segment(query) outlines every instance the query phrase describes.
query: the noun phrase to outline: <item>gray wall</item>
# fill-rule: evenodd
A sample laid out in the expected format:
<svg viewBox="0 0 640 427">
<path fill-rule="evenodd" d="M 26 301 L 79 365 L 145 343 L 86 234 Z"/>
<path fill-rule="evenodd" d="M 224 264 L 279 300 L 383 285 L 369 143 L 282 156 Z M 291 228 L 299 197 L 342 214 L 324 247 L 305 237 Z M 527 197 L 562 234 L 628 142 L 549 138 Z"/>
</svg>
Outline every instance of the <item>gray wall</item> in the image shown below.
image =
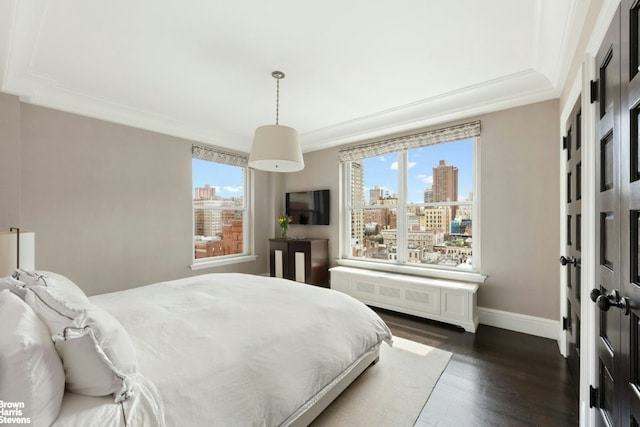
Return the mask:
<svg viewBox="0 0 640 427">
<path fill-rule="evenodd" d="M 10 227 L 20 227 L 20 195 L 21 181 L 20 177 L 21 163 L 20 138 L 20 104 L 18 98 L 0 93 L 0 231 L 8 231 Z"/>
<path fill-rule="evenodd" d="M 2 195 L 0 199 L 0 230 L 18 225 L 36 232 L 36 259 L 38 268 L 60 272 L 75 281 L 89 294 L 113 291 L 155 282 L 210 272 L 234 271 L 261 274 L 268 272 L 268 239 L 277 233 L 276 217 L 284 211 L 284 195 L 286 191 L 328 188 L 332 190 L 332 224 L 328 226 L 290 226 L 290 236 L 329 237 L 332 265 L 338 256 L 339 186 L 338 148 L 333 148 L 305 154 L 305 170 L 292 174 L 255 173 L 255 250 L 259 257 L 257 261 L 198 271 L 191 271 L 191 142 L 181 139 L 22 103 L 16 97 L 0 94 L 0 167 Z M 557 320 L 559 313 L 558 255 L 559 241 L 559 120 L 558 101 L 554 100 L 470 118 L 459 122 L 481 119 L 480 180 L 482 272 L 489 277 L 478 293 L 478 306 Z"/>
<path fill-rule="evenodd" d="M 480 163 L 480 219 L 482 273 L 489 277 L 478 292 L 478 306 L 556 320 L 559 315 L 558 251 L 559 245 L 559 113 L 557 100 L 543 102 L 461 120 L 456 123 L 481 119 Z M 334 148 L 305 154 L 305 170 L 286 175 L 285 191 L 328 188 L 332 190 L 331 226 L 292 226 L 290 234 L 330 238 L 330 255 L 333 266 L 339 254 L 339 173 L 338 148 Z M 444 127 L 455 123 L 446 123 L 432 128 Z M 284 191 L 274 196 L 284 197 Z"/>
<path fill-rule="evenodd" d="M 275 193 L 273 197 L 281 199 L 281 209 L 283 213 L 285 206 L 284 197 L 286 192 L 326 189 L 330 189 L 330 225 L 326 226 L 318 225 L 290 225 L 288 235 L 293 237 L 329 238 L 329 256 L 331 265 L 335 266 L 335 260 L 339 255 L 339 221 L 340 217 L 339 194 L 339 176 L 338 149 L 328 149 L 305 154 L 305 168 L 300 172 L 284 174 L 284 186 L 280 193 Z"/>
<path fill-rule="evenodd" d="M 233 271 L 261 274 L 267 271 L 267 244 L 256 245 L 257 261 L 204 270 L 192 271 L 188 268 L 192 261 L 192 211 L 191 142 L 177 138 L 17 102 L 17 97 L 3 96 L 0 100 L 0 108 L 9 109 L 9 115 L 20 121 L 20 135 L 2 139 L 2 164 L 6 163 L 5 149 L 15 151 L 17 138 L 22 159 L 19 177 L 21 201 L 20 225 L 36 232 L 36 265 L 38 269 L 55 271 L 70 277 L 90 295 L 138 286 L 154 282 L 210 272 Z M 265 174 L 256 178 L 256 204 L 266 204 L 269 198 L 270 178 Z M 256 242 L 265 242 L 271 229 L 267 224 L 268 219 L 256 217 Z M 2 197 L 0 207 L 13 215 L 1 225 L 6 227 L 16 216 L 13 202 Z"/>
<path fill-rule="evenodd" d="M 489 277 L 478 293 L 478 306 L 558 320 L 560 312 L 560 291 L 558 271 L 560 232 L 559 216 L 560 208 L 560 153 L 558 100 L 554 100 L 482 116 L 481 166 L 481 241 L 482 273 Z"/>
</svg>

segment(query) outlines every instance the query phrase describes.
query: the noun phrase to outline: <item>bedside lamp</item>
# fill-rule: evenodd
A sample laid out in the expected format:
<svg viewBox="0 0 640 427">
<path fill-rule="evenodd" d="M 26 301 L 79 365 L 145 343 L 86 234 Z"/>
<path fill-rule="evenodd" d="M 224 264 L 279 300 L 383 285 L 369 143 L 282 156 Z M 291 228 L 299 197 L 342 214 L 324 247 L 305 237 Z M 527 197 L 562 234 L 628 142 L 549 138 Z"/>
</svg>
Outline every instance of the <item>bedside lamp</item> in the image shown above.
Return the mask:
<svg viewBox="0 0 640 427">
<path fill-rule="evenodd" d="M 35 269 L 35 233 L 20 231 L 20 229 L 12 227 L 9 232 L 0 232 L 0 277 L 10 276 L 15 268 Z"/>
</svg>

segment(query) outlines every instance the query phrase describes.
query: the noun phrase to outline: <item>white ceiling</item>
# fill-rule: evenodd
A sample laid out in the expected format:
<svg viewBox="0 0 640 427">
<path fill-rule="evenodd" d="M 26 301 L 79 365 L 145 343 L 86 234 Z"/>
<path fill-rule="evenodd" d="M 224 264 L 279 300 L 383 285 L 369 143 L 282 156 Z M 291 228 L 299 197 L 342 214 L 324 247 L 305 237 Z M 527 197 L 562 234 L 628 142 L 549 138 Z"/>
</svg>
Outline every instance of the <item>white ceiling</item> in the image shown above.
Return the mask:
<svg viewBox="0 0 640 427">
<path fill-rule="evenodd" d="M 179 1 L 157 0 L 0 0 L 0 91 L 20 96 L 22 101 L 248 152 L 256 126 L 275 123 L 275 80 L 270 73 L 277 69 L 287 74 L 280 84 L 280 124 L 297 128 L 305 152 L 428 125 L 465 116 L 558 97 L 569 66 L 565 59 L 573 54 L 588 0 L 325 0 L 317 3 L 298 0 L 189 0 Z"/>
</svg>

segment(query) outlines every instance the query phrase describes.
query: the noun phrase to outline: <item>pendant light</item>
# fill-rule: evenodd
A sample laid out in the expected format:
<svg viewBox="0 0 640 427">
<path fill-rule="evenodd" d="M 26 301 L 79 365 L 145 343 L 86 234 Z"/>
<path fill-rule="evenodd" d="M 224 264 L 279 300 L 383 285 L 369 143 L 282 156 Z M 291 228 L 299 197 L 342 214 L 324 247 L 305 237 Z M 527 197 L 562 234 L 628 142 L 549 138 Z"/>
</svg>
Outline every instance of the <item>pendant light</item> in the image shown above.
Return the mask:
<svg viewBox="0 0 640 427">
<path fill-rule="evenodd" d="M 280 71 L 273 71 L 272 75 L 276 80 L 276 121 L 275 125 L 267 125 L 259 127 L 255 130 L 254 138 L 251 153 L 249 157 L 248 163 L 251 168 L 273 172 L 295 172 L 304 169 L 304 162 L 301 149 L 298 140 L 298 134 L 296 130 L 290 127 L 279 125 L 279 89 L 280 79 L 284 78 L 285 74 Z"/>
</svg>

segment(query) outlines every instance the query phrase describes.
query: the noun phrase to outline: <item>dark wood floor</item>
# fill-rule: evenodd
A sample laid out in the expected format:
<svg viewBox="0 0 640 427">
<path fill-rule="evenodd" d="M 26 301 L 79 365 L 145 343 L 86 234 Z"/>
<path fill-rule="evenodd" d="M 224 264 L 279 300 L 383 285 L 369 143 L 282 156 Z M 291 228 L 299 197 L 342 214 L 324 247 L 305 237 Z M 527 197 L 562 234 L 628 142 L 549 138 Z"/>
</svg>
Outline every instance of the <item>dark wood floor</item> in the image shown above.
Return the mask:
<svg viewBox="0 0 640 427">
<path fill-rule="evenodd" d="M 433 391 L 416 424 L 417 427 L 434 426 L 442 427 L 519 426 L 578 426 L 578 398 L 572 385 L 565 359 L 560 354 L 556 341 L 483 325 L 473 335 L 453 326 L 375 308 L 395 335 L 452 352 L 453 356 Z"/>
</svg>

